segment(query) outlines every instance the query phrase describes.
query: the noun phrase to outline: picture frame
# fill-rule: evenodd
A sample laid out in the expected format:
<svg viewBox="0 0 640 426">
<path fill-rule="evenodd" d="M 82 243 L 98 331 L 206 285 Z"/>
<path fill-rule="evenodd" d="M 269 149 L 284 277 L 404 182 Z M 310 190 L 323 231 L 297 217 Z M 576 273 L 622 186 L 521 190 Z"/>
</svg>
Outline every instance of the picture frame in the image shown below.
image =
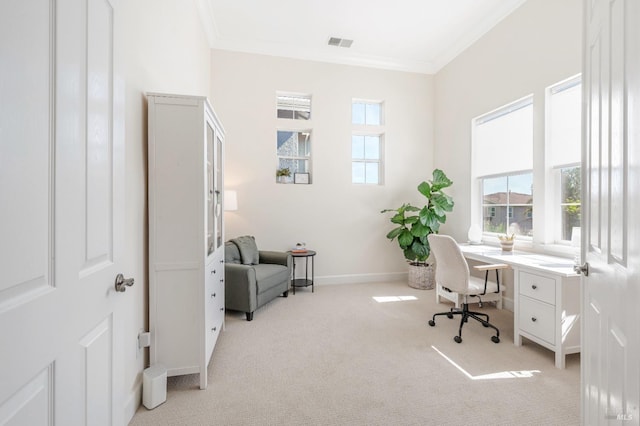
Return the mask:
<svg viewBox="0 0 640 426">
<path fill-rule="evenodd" d="M 297 184 L 309 184 L 310 182 L 310 174 L 308 173 L 294 173 L 294 183 Z"/>
</svg>

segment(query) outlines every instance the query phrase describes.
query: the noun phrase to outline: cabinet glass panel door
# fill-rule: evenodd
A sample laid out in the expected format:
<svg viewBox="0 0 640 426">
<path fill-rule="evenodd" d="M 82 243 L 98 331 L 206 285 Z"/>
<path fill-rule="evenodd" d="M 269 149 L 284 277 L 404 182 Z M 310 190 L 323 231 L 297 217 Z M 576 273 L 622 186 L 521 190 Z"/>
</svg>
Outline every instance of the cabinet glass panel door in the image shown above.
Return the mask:
<svg viewBox="0 0 640 426">
<path fill-rule="evenodd" d="M 214 131 L 210 124 L 207 121 L 206 128 L 206 163 L 207 171 L 206 194 L 207 218 L 206 234 L 207 240 L 207 256 L 213 252 L 217 246 L 215 244 L 216 232 L 216 199 L 218 198 L 215 193 L 216 189 L 214 183 L 215 175 L 214 164 Z"/>
<path fill-rule="evenodd" d="M 223 217 L 222 210 L 223 172 L 223 141 L 216 133 L 215 142 L 215 204 L 216 202 L 215 211 L 215 236 L 216 248 L 222 247 L 223 242 L 223 225 L 222 221 Z"/>
</svg>

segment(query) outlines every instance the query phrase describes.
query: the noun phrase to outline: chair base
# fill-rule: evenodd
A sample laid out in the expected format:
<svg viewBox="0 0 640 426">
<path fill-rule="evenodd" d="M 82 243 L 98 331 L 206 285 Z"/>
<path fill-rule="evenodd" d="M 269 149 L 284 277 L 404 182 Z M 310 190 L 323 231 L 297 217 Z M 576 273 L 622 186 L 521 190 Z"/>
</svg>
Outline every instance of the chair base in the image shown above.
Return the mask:
<svg viewBox="0 0 640 426">
<path fill-rule="evenodd" d="M 454 315 L 460 315 L 461 317 L 458 335 L 454 337 L 454 340 L 457 344 L 462 342 L 461 334 L 464 323 L 468 322 L 468 318 L 472 318 L 481 323 L 485 327 L 493 328 L 496 332 L 496 335 L 491 337 L 491 340 L 495 343 L 499 343 L 500 341 L 498 328 L 493 325 L 489 322 L 489 317 L 487 314 L 473 311 L 469 311 L 468 303 L 464 303 L 461 310 L 453 308 L 447 312 L 442 312 L 434 314 L 431 320 L 428 322 L 431 327 L 435 326 L 435 322 L 436 316 L 446 315 L 448 318 L 452 319 Z"/>
</svg>

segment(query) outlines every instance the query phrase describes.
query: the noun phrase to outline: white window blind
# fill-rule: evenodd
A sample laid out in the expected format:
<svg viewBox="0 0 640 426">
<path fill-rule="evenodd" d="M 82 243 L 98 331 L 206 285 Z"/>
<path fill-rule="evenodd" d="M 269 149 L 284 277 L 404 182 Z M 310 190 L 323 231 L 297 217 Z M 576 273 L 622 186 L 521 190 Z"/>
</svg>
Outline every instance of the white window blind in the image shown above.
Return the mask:
<svg viewBox="0 0 640 426">
<path fill-rule="evenodd" d="M 581 159 L 581 104 L 582 100 L 580 76 L 550 88 L 547 100 L 547 131 L 549 154 L 549 164 L 553 167 L 580 163 Z"/>
<path fill-rule="evenodd" d="M 533 166 L 533 114 L 532 97 L 528 97 L 473 120 L 475 125 L 472 148 L 472 163 L 475 177 L 479 177 L 500 174 L 505 174 L 525 170 L 531 170 Z"/>
</svg>

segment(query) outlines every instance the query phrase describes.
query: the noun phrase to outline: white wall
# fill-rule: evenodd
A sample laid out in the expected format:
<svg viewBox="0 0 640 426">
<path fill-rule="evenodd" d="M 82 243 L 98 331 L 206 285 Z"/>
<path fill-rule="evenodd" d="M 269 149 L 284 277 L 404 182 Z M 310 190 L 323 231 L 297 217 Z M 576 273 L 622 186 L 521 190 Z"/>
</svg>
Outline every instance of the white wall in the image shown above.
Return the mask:
<svg viewBox="0 0 640 426">
<path fill-rule="evenodd" d="M 434 83 L 435 97 L 435 165 L 444 170 L 453 181 L 458 183 L 449 191 L 456 203 L 456 209 L 442 229 L 461 242 L 467 240 L 467 232 L 471 222 L 471 186 L 476 183 L 471 181 L 471 119 L 530 94 L 534 95 L 534 169 L 542 169 L 544 158 L 544 88 L 581 72 L 582 0 L 529 0 L 436 74 Z M 512 274 L 506 274 L 505 302 L 508 309 L 512 307 L 513 291 Z M 544 197 L 544 183 L 539 176 L 534 179 L 534 197 Z M 534 229 L 544 230 L 544 215 L 534 213 Z M 541 232 L 536 232 L 534 245 L 541 244 L 540 238 Z M 497 156 L 495 161 L 508 161 Z"/>
<path fill-rule="evenodd" d="M 115 20 L 121 49 L 119 58 L 122 62 L 125 96 L 126 197 L 126 224 L 125 235 L 126 253 L 125 276 L 135 278 L 136 284 L 128 290 L 122 300 L 123 313 L 127 327 L 124 338 L 126 372 L 124 380 L 130 392 L 127 403 L 128 415 L 132 416 L 140 401 L 141 381 L 141 371 L 145 367 L 146 351 L 137 351 L 137 336 L 139 331 L 148 329 L 147 224 L 146 202 L 147 144 L 147 110 L 144 93 L 150 91 L 202 95 L 209 95 L 210 79 L 210 52 L 193 2 L 181 0 L 137 0 L 121 2 Z"/>
<path fill-rule="evenodd" d="M 466 241 L 471 215 L 470 195 L 471 185 L 471 119 L 530 94 L 534 95 L 534 167 L 544 160 L 544 91 L 547 86 L 581 72 L 582 0 L 529 0 L 436 74 L 435 79 L 435 165 L 444 170 L 452 180 L 459 183 L 452 188 L 451 192 L 457 204 L 454 214 L 450 215 L 444 229 L 459 241 Z M 537 180 L 534 184 L 538 195 L 542 185 Z"/>
<path fill-rule="evenodd" d="M 433 161 L 433 97 L 431 76 L 223 51 L 212 50 L 212 103 L 226 130 L 226 157 L 225 188 L 238 190 L 239 211 L 226 213 L 226 239 L 245 234 L 255 235 L 259 248 L 285 251 L 299 241 L 318 251 L 315 262 L 318 283 L 340 282 L 403 277 L 407 270 L 400 249 L 384 237 L 393 226 L 380 210 L 398 207 L 402 202 L 419 201 L 418 184 L 431 176 Z M 308 123 L 312 128 L 312 185 L 277 184 L 275 179 L 276 161 L 276 129 L 287 122 L 276 118 L 276 91 L 307 93 L 312 95 L 312 120 Z M 351 103 L 353 98 L 384 100 L 386 121 L 385 184 L 378 186 L 351 185 Z"/>
</svg>

